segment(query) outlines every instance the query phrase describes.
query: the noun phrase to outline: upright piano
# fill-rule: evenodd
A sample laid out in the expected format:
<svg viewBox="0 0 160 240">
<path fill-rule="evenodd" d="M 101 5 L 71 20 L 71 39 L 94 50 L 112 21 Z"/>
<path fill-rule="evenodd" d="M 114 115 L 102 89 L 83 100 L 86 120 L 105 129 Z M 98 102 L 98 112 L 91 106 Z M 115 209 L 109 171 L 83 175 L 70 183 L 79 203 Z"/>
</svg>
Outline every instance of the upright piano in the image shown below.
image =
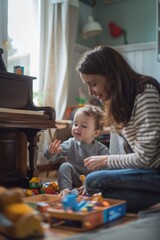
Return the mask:
<svg viewBox="0 0 160 240">
<path fill-rule="evenodd" d="M 7 72 L 5 65 L 2 58 L 3 49 L 0 49 L 0 185 L 6 187 L 11 187 L 15 186 L 26 187 L 28 186 L 29 179 L 38 174 L 37 173 L 36 164 L 38 147 L 37 144 L 39 140 L 40 133 L 48 128 L 56 128 L 55 121 L 55 111 L 53 107 L 46 106 L 42 107 L 35 106 L 33 102 L 33 83 L 34 77 L 12 73 Z M 29 162 L 26 160 L 29 159 Z"/>
</svg>

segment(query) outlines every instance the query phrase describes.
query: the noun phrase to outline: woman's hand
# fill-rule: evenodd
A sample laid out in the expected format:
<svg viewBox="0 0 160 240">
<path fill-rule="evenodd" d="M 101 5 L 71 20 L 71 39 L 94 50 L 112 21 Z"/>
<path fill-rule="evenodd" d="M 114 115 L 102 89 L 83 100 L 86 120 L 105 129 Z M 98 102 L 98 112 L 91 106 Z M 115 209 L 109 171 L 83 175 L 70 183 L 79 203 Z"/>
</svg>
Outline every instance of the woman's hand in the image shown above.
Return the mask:
<svg viewBox="0 0 160 240">
<path fill-rule="evenodd" d="M 106 155 L 103 155 L 99 156 L 91 156 L 85 159 L 84 160 L 84 166 L 86 166 L 88 170 L 97 170 L 103 167 L 106 167 L 107 166 L 107 162 L 108 156 Z"/>
<path fill-rule="evenodd" d="M 57 154 L 57 153 L 61 152 L 62 149 L 60 145 L 61 144 L 61 140 L 55 139 L 56 140 L 52 143 L 50 145 L 48 149 L 48 152 L 51 154 Z"/>
</svg>

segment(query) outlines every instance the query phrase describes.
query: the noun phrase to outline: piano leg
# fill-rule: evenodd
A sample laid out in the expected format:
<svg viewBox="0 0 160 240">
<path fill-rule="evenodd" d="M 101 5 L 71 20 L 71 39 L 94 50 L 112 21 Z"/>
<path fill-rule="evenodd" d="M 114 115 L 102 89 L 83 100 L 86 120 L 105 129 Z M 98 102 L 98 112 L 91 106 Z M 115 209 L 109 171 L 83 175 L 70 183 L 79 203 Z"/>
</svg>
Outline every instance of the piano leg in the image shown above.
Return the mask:
<svg viewBox="0 0 160 240">
<path fill-rule="evenodd" d="M 26 136 L 23 131 L 16 129 L 10 129 L 0 128 L 0 185 L 4 186 L 5 187 L 28 187 L 27 168 L 27 140 Z"/>
<path fill-rule="evenodd" d="M 37 144 L 39 141 L 40 134 L 37 134 L 38 131 L 36 129 L 36 131 L 32 129 L 33 130 L 29 130 L 25 131 L 25 132 L 27 136 L 27 140 L 29 143 L 28 149 L 29 151 L 29 166 L 27 171 L 27 175 L 29 178 L 30 180 L 33 176 L 37 176 L 38 178 L 39 173 L 37 167 L 36 169 L 37 160 L 37 156 L 38 148 Z"/>
</svg>

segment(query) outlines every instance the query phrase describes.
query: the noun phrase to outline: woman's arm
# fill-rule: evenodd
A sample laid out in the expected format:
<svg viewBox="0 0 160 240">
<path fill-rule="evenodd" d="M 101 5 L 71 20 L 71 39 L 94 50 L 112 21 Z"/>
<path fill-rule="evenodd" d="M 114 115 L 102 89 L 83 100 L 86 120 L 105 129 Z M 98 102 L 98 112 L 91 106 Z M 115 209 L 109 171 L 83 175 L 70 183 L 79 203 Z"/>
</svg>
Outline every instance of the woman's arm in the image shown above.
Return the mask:
<svg viewBox="0 0 160 240">
<path fill-rule="evenodd" d="M 158 92 L 156 88 L 151 84 L 147 84 L 144 92 L 137 95 L 132 114 L 131 118 L 127 125 L 124 129 L 125 137 L 129 143 L 134 153 L 118 155 L 110 155 L 108 159 L 108 167 L 111 168 L 155 168 L 160 166 L 160 117 L 159 119 L 160 113 L 160 97 Z"/>
</svg>

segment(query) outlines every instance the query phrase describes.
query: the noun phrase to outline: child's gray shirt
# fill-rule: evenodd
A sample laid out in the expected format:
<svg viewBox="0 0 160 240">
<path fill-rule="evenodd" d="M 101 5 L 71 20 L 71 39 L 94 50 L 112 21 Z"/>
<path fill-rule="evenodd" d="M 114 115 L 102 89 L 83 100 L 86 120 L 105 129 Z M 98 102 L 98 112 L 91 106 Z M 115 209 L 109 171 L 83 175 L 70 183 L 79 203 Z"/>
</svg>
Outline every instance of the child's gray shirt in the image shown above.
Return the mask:
<svg viewBox="0 0 160 240">
<path fill-rule="evenodd" d="M 87 169 L 84 165 L 84 159 L 91 156 L 105 155 L 109 155 L 109 151 L 107 147 L 103 144 L 96 140 L 95 139 L 93 143 L 89 144 L 82 142 L 77 141 L 75 138 L 69 138 L 69 139 L 65 141 L 61 144 L 62 150 L 60 153 L 53 155 L 49 154 L 48 149 L 48 148 L 45 150 L 44 155 L 46 158 L 47 159 L 54 162 L 57 159 L 61 157 L 65 157 L 67 162 L 71 163 L 75 168 L 79 174 L 86 175 L 91 172 L 93 171 Z"/>
</svg>

